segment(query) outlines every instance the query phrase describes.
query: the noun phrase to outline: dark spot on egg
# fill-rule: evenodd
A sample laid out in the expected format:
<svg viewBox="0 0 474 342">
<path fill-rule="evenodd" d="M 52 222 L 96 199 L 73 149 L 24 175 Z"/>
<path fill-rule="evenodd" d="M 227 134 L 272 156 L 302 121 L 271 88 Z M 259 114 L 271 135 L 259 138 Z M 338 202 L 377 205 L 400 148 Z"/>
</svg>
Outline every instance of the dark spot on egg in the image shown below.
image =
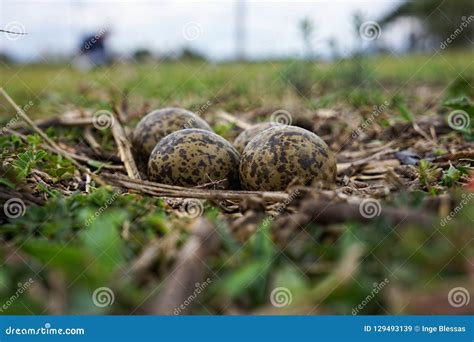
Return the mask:
<svg viewBox="0 0 474 342">
<path fill-rule="evenodd" d="M 165 108 L 150 112 L 141 119 L 134 131 L 133 138 L 133 147 L 137 154 L 137 159 L 148 160 L 153 149 L 160 140 L 172 133 L 183 129 L 192 128 L 202 129 L 208 131 L 212 131 L 211 127 L 202 119 L 194 113 L 184 109 L 178 108 Z M 173 153 L 173 146 L 169 146 L 167 153 Z"/>
<path fill-rule="evenodd" d="M 280 125 L 280 124 L 272 122 L 264 122 L 252 126 L 246 129 L 240 133 L 234 141 L 233 145 L 241 154 L 247 145 L 254 137 L 268 128 Z"/>
<path fill-rule="evenodd" d="M 276 191 L 285 190 L 288 185 L 296 179 L 304 185 L 310 184 L 314 180 L 323 180 L 333 183 L 336 177 L 336 159 L 324 141 L 315 134 L 299 127 L 278 125 L 278 126 L 269 128 L 258 134 L 248 143 L 242 154 L 239 168 L 241 185 L 245 190 Z"/>
<path fill-rule="evenodd" d="M 170 134 L 162 139 L 153 150 L 148 162 L 148 175 L 150 180 L 161 183 L 173 185 L 186 186 L 197 186 L 214 182 L 225 180 L 225 182 L 221 183 L 221 188 L 237 188 L 239 183 L 238 170 L 240 155 L 232 145 L 223 138 L 216 134 L 205 130 L 197 129 L 185 129 Z M 169 148 L 173 145 L 173 149 Z"/>
</svg>

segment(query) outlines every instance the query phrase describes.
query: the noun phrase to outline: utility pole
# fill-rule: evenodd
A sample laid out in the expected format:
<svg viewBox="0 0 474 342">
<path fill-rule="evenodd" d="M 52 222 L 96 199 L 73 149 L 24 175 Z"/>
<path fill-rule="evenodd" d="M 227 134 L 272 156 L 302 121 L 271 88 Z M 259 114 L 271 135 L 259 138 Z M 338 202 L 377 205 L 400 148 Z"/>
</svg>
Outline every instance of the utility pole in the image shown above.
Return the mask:
<svg viewBox="0 0 474 342">
<path fill-rule="evenodd" d="M 236 59 L 240 61 L 245 60 L 245 17 L 246 7 L 245 0 L 236 0 L 235 17 L 235 29 Z"/>
</svg>

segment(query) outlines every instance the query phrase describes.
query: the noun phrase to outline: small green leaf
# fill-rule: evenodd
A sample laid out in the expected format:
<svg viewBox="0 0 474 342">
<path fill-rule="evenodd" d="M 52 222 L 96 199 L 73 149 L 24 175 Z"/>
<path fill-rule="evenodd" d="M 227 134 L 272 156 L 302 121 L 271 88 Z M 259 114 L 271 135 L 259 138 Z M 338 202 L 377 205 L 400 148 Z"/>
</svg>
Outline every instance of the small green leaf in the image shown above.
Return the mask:
<svg viewBox="0 0 474 342">
<path fill-rule="evenodd" d="M 443 102 L 443 105 L 454 110 L 462 110 L 468 113 L 471 118 L 474 116 L 474 104 L 468 97 L 464 96 L 459 97 L 447 100 Z"/>
<path fill-rule="evenodd" d="M 265 275 L 271 265 L 263 260 L 259 260 L 245 264 L 243 267 L 230 274 L 222 280 L 220 289 L 223 293 L 231 298 L 235 298 L 246 291 L 254 284 L 261 281 L 260 277 Z"/>
<path fill-rule="evenodd" d="M 402 104 L 400 105 L 399 106 L 399 110 L 402 117 L 405 121 L 413 123 L 415 121 L 414 117 L 411 112 L 409 112 L 407 108 Z"/>
<path fill-rule="evenodd" d="M 459 181 L 465 170 L 465 169 L 462 170 L 455 167 L 451 165 L 448 170 L 444 172 L 442 180 L 442 184 L 446 186 L 451 187 L 457 182 Z"/>
<path fill-rule="evenodd" d="M 1 178 L 0 176 L 0 184 L 2 184 L 12 189 L 15 189 L 15 185 L 12 182 L 5 178 Z"/>
<path fill-rule="evenodd" d="M 35 146 L 39 145 L 42 141 L 42 138 L 37 134 L 31 134 L 26 137 L 26 141 L 31 145 Z"/>
<path fill-rule="evenodd" d="M 48 155 L 46 151 L 42 150 L 38 150 L 35 155 L 35 160 L 37 161 L 42 159 Z"/>
</svg>

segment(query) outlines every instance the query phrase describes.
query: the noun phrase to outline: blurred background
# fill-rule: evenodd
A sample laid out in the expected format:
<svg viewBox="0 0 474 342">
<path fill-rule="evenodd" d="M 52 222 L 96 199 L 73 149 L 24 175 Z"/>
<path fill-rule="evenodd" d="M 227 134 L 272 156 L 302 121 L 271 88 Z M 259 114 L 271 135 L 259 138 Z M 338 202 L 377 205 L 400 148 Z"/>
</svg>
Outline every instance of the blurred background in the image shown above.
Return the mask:
<svg viewBox="0 0 474 342">
<path fill-rule="evenodd" d="M 286 113 L 290 123 L 318 134 L 337 154 L 338 166 L 342 166 L 336 190 L 341 198 L 376 199 L 403 215 L 412 209 L 437 222 L 432 225 L 405 220 L 403 226 L 387 224 L 384 214 L 371 220 L 340 222 L 339 211 L 325 222 L 311 206 L 318 201 L 313 198 L 292 201 L 287 211 L 272 205 L 270 220 L 257 200 L 224 208 L 212 201 L 203 202 L 204 215 L 222 235 L 222 246 L 207 258 L 202 271 L 210 280 L 199 280 L 206 289 L 198 298 L 194 279 L 178 280 L 186 285 L 178 297 L 169 296 L 163 289 L 193 231 L 191 218 L 164 199 L 132 193 L 120 195 L 102 187 L 88 189 L 88 182 L 71 162 L 43 150 L 41 137 L 25 127 L 15 108 L 0 95 L 0 134 L 0 161 L 11 166 L 12 175 L 0 171 L 0 196 L 22 198 L 27 205 L 15 218 L 0 216 L 0 313 L 21 314 L 127 314 L 162 313 L 156 299 L 173 298 L 176 309 L 192 295 L 192 304 L 175 314 L 466 314 L 474 313 L 474 264 L 473 215 L 474 211 L 472 171 L 474 132 L 474 2 L 465 0 L 369 1 L 268 1 L 232 0 L 210 1 L 118 1 L 0 0 L 0 85 L 50 138 L 101 174 L 105 162 L 113 172 L 122 168 L 112 130 L 94 125 L 96 115 L 104 110 L 114 112 L 130 133 L 143 116 L 155 108 L 179 107 L 191 110 L 206 120 L 215 132 L 231 142 L 250 124 L 271 120 L 279 113 Z M 289 293 L 288 306 L 276 305 L 270 299 L 281 286 Z M 113 294 L 105 306 L 94 303 L 97 291 L 105 288 Z M 459 305 L 448 300 L 461 288 L 467 299 Z M 91 225 L 85 225 L 96 212 L 103 213 Z"/>
<path fill-rule="evenodd" d="M 149 58 L 177 58 L 181 55 L 205 58 L 212 61 L 277 59 L 293 57 L 316 58 L 327 60 L 350 55 L 362 50 L 366 53 L 389 51 L 399 54 L 416 51 L 439 49 L 442 42 L 458 29 L 463 21 L 470 22 L 469 17 L 473 6 L 472 2 L 462 0 L 450 1 L 427 0 L 411 1 L 277 1 L 263 0 L 257 1 L 241 0 L 205 1 L 132 1 L 115 1 L 111 0 L 93 1 L 70 0 L 66 1 L 34 1 L 0 0 L 0 29 L 29 33 L 24 36 L 9 35 L 0 39 L 0 52 L 2 60 L 22 62 L 66 61 L 76 56 L 81 45 L 90 37 L 101 36 L 107 31 L 105 46 L 112 59 Z M 361 44 L 357 28 L 359 22 L 374 21 L 381 29 L 378 39 L 368 39 Z M 469 24 L 447 48 L 472 45 L 473 26 Z"/>
</svg>

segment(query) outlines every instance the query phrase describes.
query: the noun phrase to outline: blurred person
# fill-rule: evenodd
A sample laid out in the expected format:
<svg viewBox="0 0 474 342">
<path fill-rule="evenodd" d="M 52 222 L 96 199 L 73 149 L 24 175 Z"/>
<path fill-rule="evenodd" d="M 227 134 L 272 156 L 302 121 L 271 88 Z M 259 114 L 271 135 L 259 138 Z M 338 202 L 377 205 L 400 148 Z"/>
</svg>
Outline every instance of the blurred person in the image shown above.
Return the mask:
<svg viewBox="0 0 474 342">
<path fill-rule="evenodd" d="M 104 29 L 95 34 L 84 37 L 81 42 L 79 49 L 79 55 L 76 59 L 74 64 L 78 69 L 83 70 L 89 70 L 95 67 L 102 66 L 109 64 L 111 59 L 107 50 L 106 46 L 106 42 L 110 34 L 110 32 L 106 29 Z"/>
</svg>

